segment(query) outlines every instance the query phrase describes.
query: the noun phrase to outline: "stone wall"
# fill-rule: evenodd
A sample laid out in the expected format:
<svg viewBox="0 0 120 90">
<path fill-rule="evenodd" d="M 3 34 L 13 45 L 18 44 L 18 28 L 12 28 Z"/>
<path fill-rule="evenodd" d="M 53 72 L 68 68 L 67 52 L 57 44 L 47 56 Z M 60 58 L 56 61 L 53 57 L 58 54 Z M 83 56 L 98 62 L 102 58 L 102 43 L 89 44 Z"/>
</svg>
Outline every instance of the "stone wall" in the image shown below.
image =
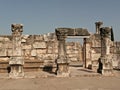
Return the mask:
<svg viewBox="0 0 120 90">
<path fill-rule="evenodd" d="M 22 56 L 24 59 L 25 63 L 24 65 L 25 71 L 31 71 L 33 67 L 40 68 L 42 69 L 47 66 L 51 66 L 54 67 L 54 72 L 56 68 L 56 60 L 58 57 L 58 41 L 56 36 L 55 33 L 47 33 L 49 34 L 39 35 L 22 35 L 21 42 L 22 52 Z M 89 39 L 86 40 L 86 65 L 88 68 L 92 68 L 95 71 L 97 71 L 98 67 L 98 59 L 100 58 L 101 52 L 101 44 L 100 35 L 98 34 L 92 34 Z M 7 70 L 7 68 L 9 65 L 9 61 L 12 55 L 12 35 L 0 35 L 0 68 L 0 72 L 2 72 L 2 70 Z M 84 54 L 82 45 L 78 42 L 67 42 L 66 40 L 67 57 L 70 63 L 73 62 L 80 62 L 84 63 L 83 61 L 85 57 L 84 58 L 83 52 Z M 114 45 L 114 47 L 111 47 L 111 52 L 109 53 L 114 53 L 113 62 L 113 67 L 119 69 L 120 69 L 120 59 L 119 61 L 120 55 L 120 42 L 115 42 Z"/>
<path fill-rule="evenodd" d="M 57 57 L 58 49 L 57 50 L 58 43 L 56 39 L 56 37 L 54 33 L 50 33 L 52 34 L 40 35 L 23 35 L 22 40 L 22 42 L 23 56 L 25 60 L 39 60 L 44 62 L 45 65 L 46 63 L 47 62 L 51 63 L 54 62 Z"/>
<path fill-rule="evenodd" d="M 93 36 L 92 34 L 91 40 L 92 38 L 91 43 L 91 55 L 92 69 L 95 71 L 97 71 L 98 67 L 98 59 L 100 58 L 101 54 L 101 42 L 100 35 L 98 34 L 94 34 Z"/>
<path fill-rule="evenodd" d="M 89 46 L 87 46 L 86 52 L 89 52 L 90 56 L 87 56 L 91 58 L 87 60 L 87 67 L 91 64 L 92 65 L 92 69 L 95 71 L 97 71 L 98 67 L 98 59 L 100 58 L 101 54 L 101 39 L 99 34 L 93 34 L 93 36 L 92 34 L 88 40 L 87 38 L 87 43 Z M 114 45 L 112 46 L 110 46 L 110 52 L 112 56 L 113 54 L 113 60 L 112 58 L 113 62 L 112 60 L 113 68 L 120 69 L 120 42 L 114 42 Z M 89 48 L 90 44 L 92 46 Z"/>
<path fill-rule="evenodd" d="M 56 68 L 56 62 L 55 62 L 58 56 L 58 41 L 56 36 L 55 33 L 47 33 L 49 34 L 39 35 L 22 35 L 21 40 L 22 53 L 22 57 L 23 57 L 25 62 L 24 67 L 25 70 L 23 71 L 31 71 L 33 67 L 36 68 L 34 67 L 38 68 L 38 67 L 42 68 L 46 67 L 51 66 L 55 68 Z M 8 64 L 10 59 L 12 55 L 12 35 L 4 35 L 2 36 L 1 34 L 0 39 L 0 62 L 6 62 L 7 62 L 5 66 L 4 64 L 4 68 L 5 70 L 9 64 Z M 80 43 L 76 42 L 68 42 L 66 43 L 67 53 L 67 58 L 68 58 L 70 62 L 81 61 L 82 61 L 82 45 L 81 47 Z M 1 64 L 3 65 L 2 63 Z"/>
<path fill-rule="evenodd" d="M 66 46 L 68 47 L 66 47 L 67 51 L 67 56 L 70 62 L 83 62 L 83 57 L 82 52 L 83 54 L 82 48 L 82 44 L 81 46 L 80 42 L 67 42 Z"/>
</svg>

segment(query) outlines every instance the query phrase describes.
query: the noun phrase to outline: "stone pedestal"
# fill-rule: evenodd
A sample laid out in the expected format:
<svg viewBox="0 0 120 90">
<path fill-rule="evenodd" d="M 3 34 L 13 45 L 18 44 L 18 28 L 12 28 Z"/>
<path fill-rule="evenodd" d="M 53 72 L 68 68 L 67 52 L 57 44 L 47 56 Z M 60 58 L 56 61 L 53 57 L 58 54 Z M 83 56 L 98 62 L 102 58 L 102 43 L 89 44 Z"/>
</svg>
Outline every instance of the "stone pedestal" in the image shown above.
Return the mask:
<svg viewBox="0 0 120 90">
<path fill-rule="evenodd" d="M 19 57 L 12 56 L 9 62 L 10 67 L 11 69 L 9 75 L 10 78 L 19 78 L 24 76 L 23 67 L 24 63 L 23 58 L 18 56 Z"/>
<path fill-rule="evenodd" d="M 24 76 L 23 69 L 23 65 L 19 64 L 12 64 L 11 66 L 10 64 L 11 70 L 11 71 L 9 75 L 10 78 L 20 78 Z"/>
<path fill-rule="evenodd" d="M 60 77 L 68 77 L 70 73 L 69 70 L 69 63 L 63 63 L 57 62 L 57 76 Z M 59 60 L 59 59 L 58 58 L 58 60 Z"/>
<path fill-rule="evenodd" d="M 101 57 L 101 61 L 103 65 L 102 74 L 106 76 L 111 76 L 113 73 L 112 60 L 111 56 L 107 55 L 103 57 Z"/>
</svg>

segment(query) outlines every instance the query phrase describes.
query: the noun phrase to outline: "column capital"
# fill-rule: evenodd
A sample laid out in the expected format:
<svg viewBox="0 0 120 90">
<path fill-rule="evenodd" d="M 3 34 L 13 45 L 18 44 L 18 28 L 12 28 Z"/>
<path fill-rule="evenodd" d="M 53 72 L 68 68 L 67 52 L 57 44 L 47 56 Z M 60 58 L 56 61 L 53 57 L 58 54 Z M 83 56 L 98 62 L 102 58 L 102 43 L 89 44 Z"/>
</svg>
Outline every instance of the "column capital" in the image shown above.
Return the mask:
<svg viewBox="0 0 120 90">
<path fill-rule="evenodd" d="M 23 25 L 21 24 L 11 24 L 11 27 L 12 35 L 20 36 L 22 34 L 23 30 Z"/>
<path fill-rule="evenodd" d="M 94 23 L 99 26 L 103 24 L 103 22 L 99 21 Z"/>
<path fill-rule="evenodd" d="M 68 31 L 64 29 L 58 29 L 60 28 L 56 29 L 55 29 L 58 41 L 59 40 L 65 40 L 66 36 L 67 38 L 67 33 Z"/>
<path fill-rule="evenodd" d="M 108 38 L 110 37 L 111 29 L 111 27 L 104 27 L 100 28 L 100 33 L 101 37 Z"/>
</svg>

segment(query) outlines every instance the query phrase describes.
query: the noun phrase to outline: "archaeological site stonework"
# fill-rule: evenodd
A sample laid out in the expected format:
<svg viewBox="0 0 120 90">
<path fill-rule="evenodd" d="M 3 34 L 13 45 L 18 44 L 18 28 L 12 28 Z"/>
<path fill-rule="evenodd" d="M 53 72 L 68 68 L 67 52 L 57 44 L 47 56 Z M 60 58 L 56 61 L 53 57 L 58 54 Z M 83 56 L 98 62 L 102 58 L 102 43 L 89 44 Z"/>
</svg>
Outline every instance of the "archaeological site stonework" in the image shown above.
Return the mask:
<svg viewBox="0 0 120 90">
<path fill-rule="evenodd" d="M 92 69 L 95 73 L 96 72 L 100 73 L 104 75 L 109 75 L 113 74 L 112 70 L 115 69 L 120 69 L 120 59 L 119 61 L 120 55 L 120 42 L 118 42 L 114 41 L 114 37 L 112 27 L 102 27 L 103 22 L 96 22 L 95 24 L 96 28 L 96 32 L 92 34 L 86 29 L 82 28 L 57 28 L 56 27 L 55 32 L 41 35 L 23 35 L 22 32 L 24 32 L 22 24 L 12 24 L 11 27 L 11 35 L 0 35 L 0 73 L 9 73 L 9 77 L 13 78 L 16 77 L 24 77 L 25 73 L 25 72 L 29 72 L 38 71 L 36 72 L 42 71 L 40 70 L 45 71 L 52 72 L 58 76 L 63 77 L 69 76 L 70 72 L 69 67 L 71 63 L 81 63 L 84 68 Z M 69 43 L 66 39 L 69 38 L 82 38 L 84 43 L 69 41 Z"/>
</svg>

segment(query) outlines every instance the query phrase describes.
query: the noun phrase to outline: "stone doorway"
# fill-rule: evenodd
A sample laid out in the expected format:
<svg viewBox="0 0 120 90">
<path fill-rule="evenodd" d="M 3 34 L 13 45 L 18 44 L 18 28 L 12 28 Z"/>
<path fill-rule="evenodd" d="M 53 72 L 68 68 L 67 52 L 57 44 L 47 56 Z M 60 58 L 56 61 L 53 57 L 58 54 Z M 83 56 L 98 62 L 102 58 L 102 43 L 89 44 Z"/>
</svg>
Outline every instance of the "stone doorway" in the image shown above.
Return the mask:
<svg viewBox="0 0 120 90">
<path fill-rule="evenodd" d="M 66 49 L 67 57 L 69 61 L 69 66 L 72 67 L 84 67 L 85 62 L 84 64 L 84 57 L 83 59 L 84 53 L 83 52 L 84 48 L 83 50 L 84 44 L 84 39 L 80 36 L 68 36 L 66 39 Z"/>
<path fill-rule="evenodd" d="M 71 28 L 58 28 L 54 31 L 56 31 L 56 35 L 58 40 L 59 45 L 58 43 L 58 50 L 59 54 L 58 52 L 57 65 L 57 75 L 60 76 L 68 76 L 70 72 L 69 69 L 69 58 L 68 60 L 66 49 L 67 51 L 66 46 L 66 38 L 80 37 L 84 38 L 84 47 L 83 51 L 84 55 L 83 53 L 84 61 L 84 67 L 86 67 L 86 38 L 89 38 L 90 34 L 87 30 L 88 29 L 78 28 L 73 29 Z"/>
</svg>

